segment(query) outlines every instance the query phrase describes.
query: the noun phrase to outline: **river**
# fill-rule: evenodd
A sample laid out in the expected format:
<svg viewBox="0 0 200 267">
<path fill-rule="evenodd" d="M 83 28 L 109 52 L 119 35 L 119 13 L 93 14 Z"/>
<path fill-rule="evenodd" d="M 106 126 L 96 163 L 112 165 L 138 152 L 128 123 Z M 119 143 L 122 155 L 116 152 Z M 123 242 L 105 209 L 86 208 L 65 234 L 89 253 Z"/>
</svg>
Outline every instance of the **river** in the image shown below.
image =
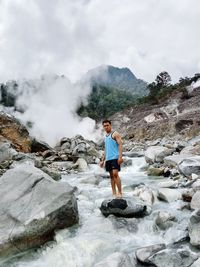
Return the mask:
<svg viewBox="0 0 200 267">
<path fill-rule="evenodd" d="M 180 208 L 183 202 L 179 201 L 168 203 L 161 201 L 156 201 L 153 206 L 151 214 L 143 218 L 132 218 L 128 219 L 111 216 L 105 218 L 101 213 L 99 208 L 103 200 L 111 197 L 111 193 L 110 180 L 105 177 L 105 171 L 96 165 L 90 165 L 90 170 L 84 173 L 65 175 L 60 182 L 64 184 L 66 182 L 77 187 L 76 195 L 77 195 L 79 214 L 80 219 L 79 224 L 70 228 L 58 231 L 54 241 L 48 243 L 40 249 L 31 250 L 20 255 L 14 257 L 1 264 L 2 267 L 88 267 L 92 266 L 114 252 L 120 251 L 133 255 L 136 248 L 161 243 L 169 244 L 185 236 L 185 230 L 188 224 L 189 215 L 188 211 L 181 211 Z M 124 167 L 120 173 L 123 187 L 123 195 L 124 199 L 132 197 L 133 193 L 133 187 L 138 184 L 143 183 L 156 191 L 158 182 L 162 181 L 167 178 L 150 177 L 145 174 L 144 169 L 146 164 L 144 157 L 132 158 L 132 166 Z M 165 231 L 157 230 L 154 222 L 157 212 L 161 210 L 168 211 L 176 216 L 177 220 L 172 227 Z"/>
</svg>

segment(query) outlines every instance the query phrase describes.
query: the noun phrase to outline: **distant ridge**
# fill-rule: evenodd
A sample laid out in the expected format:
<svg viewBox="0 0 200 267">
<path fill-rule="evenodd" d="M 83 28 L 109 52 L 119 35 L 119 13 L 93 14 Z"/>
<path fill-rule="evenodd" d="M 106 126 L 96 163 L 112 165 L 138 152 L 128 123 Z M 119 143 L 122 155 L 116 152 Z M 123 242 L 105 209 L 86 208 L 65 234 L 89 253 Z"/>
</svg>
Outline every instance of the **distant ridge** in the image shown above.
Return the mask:
<svg viewBox="0 0 200 267">
<path fill-rule="evenodd" d="M 134 94 L 134 95 L 143 96 L 148 94 L 147 86 L 146 82 L 140 79 L 137 79 L 135 75 L 133 74 L 129 68 L 120 68 L 109 65 L 103 65 L 96 68 L 89 70 L 83 78 L 82 80 L 84 81 L 88 81 L 93 85 L 99 85 L 111 88 L 128 91 Z"/>
</svg>

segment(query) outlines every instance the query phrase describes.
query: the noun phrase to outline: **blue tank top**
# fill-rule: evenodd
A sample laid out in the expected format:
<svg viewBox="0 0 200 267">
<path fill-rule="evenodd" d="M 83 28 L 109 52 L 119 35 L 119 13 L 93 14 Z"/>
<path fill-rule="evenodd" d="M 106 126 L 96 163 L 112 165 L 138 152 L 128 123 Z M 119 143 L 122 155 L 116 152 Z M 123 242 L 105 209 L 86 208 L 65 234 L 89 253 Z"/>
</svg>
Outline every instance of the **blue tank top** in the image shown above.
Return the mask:
<svg viewBox="0 0 200 267">
<path fill-rule="evenodd" d="M 113 132 L 111 133 L 105 137 L 105 149 L 106 157 L 106 161 L 114 159 L 118 159 L 119 157 L 119 146 L 118 144 L 112 137 Z"/>
</svg>

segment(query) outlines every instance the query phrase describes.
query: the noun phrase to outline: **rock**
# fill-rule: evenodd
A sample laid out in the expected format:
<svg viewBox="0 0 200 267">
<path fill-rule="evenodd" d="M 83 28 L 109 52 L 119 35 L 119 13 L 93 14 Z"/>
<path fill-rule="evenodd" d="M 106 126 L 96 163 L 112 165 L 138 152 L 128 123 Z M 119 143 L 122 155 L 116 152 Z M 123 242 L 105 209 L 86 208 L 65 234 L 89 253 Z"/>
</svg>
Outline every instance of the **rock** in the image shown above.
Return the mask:
<svg viewBox="0 0 200 267">
<path fill-rule="evenodd" d="M 183 160 L 189 157 L 187 156 L 189 155 L 181 155 L 183 156 L 179 155 L 171 155 L 173 156 L 168 156 L 164 158 L 164 162 L 167 166 L 172 167 L 177 167 L 178 164 Z"/>
<path fill-rule="evenodd" d="M 76 161 L 75 165 L 76 163 L 78 166 L 78 171 L 85 172 L 89 170 L 87 169 L 89 169 L 86 161 L 84 160 L 86 159 L 80 158 Z"/>
<path fill-rule="evenodd" d="M 190 156 L 200 155 L 200 145 L 195 145 L 197 146 L 188 146 L 182 149 L 180 153 L 180 155 L 192 155 Z"/>
<path fill-rule="evenodd" d="M 182 197 L 183 201 L 190 202 L 191 202 L 192 198 L 194 194 L 194 190 L 190 188 L 191 189 L 187 189 L 182 192 Z"/>
<path fill-rule="evenodd" d="M 192 185 L 192 187 L 195 191 L 200 190 L 200 179 L 197 179 Z"/>
<path fill-rule="evenodd" d="M 180 192 L 176 189 L 160 188 L 158 191 L 158 198 L 165 201 L 170 202 L 172 202 L 178 200 L 182 198 L 181 192 Z"/>
<path fill-rule="evenodd" d="M 195 210 L 197 211 L 194 211 L 190 218 L 188 229 L 189 231 L 190 242 L 192 245 L 197 247 L 200 248 L 200 210 Z"/>
<path fill-rule="evenodd" d="M 154 195 L 152 190 L 146 186 L 140 186 L 136 188 L 135 189 L 133 193 L 133 195 L 138 197 L 143 201 L 148 204 L 151 205 L 154 203 Z"/>
<path fill-rule="evenodd" d="M 42 141 L 36 140 L 38 139 L 33 138 L 31 141 L 31 150 L 32 154 L 34 152 L 44 152 L 46 150 L 51 151 L 52 149 L 48 144 Z"/>
<path fill-rule="evenodd" d="M 117 199 L 113 199 L 111 200 L 104 200 L 101 205 L 100 209 L 103 215 L 107 217 L 108 216 L 111 214 L 112 214 L 118 217 L 124 217 L 128 218 L 139 217 L 144 217 L 142 216 L 146 215 L 147 207 L 146 205 L 141 203 L 141 202 L 131 199 L 132 200 Z"/>
<path fill-rule="evenodd" d="M 17 155 L 18 154 L 16 150 L 15 150 L 11 147 L 10 143 L 6 142 L 0 142 L 0 163 L 4 161 L 7 161 L 12 159 L 14 155 Z"/>
<path fill-rule="evenodd" d="M 0 136 L 2 136 L 6 139 L 10 141 L 13 147 L 14 148 L 18 151 L 24 152 L 26 153 L 31 151 L 31 139 L 30 139 L 28 131 L 25 126 L 20 123 L 17 119 L 10 115 L 3 112 L 0 112 Z"/>
<path fill-rule="evenodd" d="M 147 169 L 147 174 L 150 176 L 162 176 L 164 173 L 164 167 L 160 167 L 160 168 L 152 166 L 149 166 L 148 171 Z"/>
<path fill-rule="evenodd" d="M 51 166 L 57 170 L 62 171 L 69 170 L 73 169 L 74 165 L 76 165 L 71 161 L 56 161 L 52 163 Z M 78 166 L 77 164 L 75 167 L 77 168 Z"/>
<path fill-rule="evenodd" d="M 171 155 L 173 152 L 173 150 L 162 146 L 150 146 L 150 148 L 149 146 L 145 152 L 145 159 L 147 163 L 152 164 L 156 162 L 160 162 L 162 163 L 165 157 Z"/>
<path fill-rule="evenodd" d="M 131 157 L 132 158 L 136 157 L 140 157 L 144 156 L 144 152 L 142 151 L 125 151 L 127 152 L 123 152 L 123 156 Z"/>
<path fill-rule="evenodd" d="M 197 192 L 193 194 L 192 199 L 190 205 L 192 210 L 193 209 L 200 209 L 200 191 L 197 191 Z"/>
<path fill-rule="evenodd" d="M 0 210 L 0 256 L 5 256 L 9 254 L 14 253 L 42 245 L 47 241 L 53 239 L 54 234 L 54 230 L 71 226 L 78 222 L 78 214 L 76 198 L 73 193 L 75 189 L 68 184 L 56 182 L 49 176 L 42 171 L 29 164 L 23 164 L 19 165 L 13 169 L 11 169 L 4 173 L 0 180 L 0 193 L 1 197 Z"/>
<path fill-rule="evenodd" d="M 191 177 L 192 173 L 199 175 L 200 175 L 200 156 L 193 156 L 195 157 L 191 157 L 183 160 L 178 164 L 178 167 L 180 172 L 187 177 Z"/>
<path fill-rule="evenodd" d="M 136 257 L 140 262 L 144 263 L 149 264 L 149 259 L 148 261 L 149 257 L 150 257 L 157 252 L 166 248 L 166 245 L 164 244 L 155 244 L 157 245 L 153 245 L 140 248 L 136 250 Z"/>
<path fill-rule="evenodd" d="M 130 258 L 129 255 L 122 252 L 116 252 L 105 258 L 105 259 L 94 265 L 92 266 L 97 267 L 128 267 L 132 266 L 132 267 L 136 266 L 136 265 L 132 263 Z"/>
<path fill-rule="evenodd" d="M 200 265 L 200 258 L 194 262 L 190 267 L 199 267 Z"/>
<path fill-rule="evenodd" d="M 176 249 L 178 248 L 168 248 L 170 249 L 165 249 L 157 252 L 151 256 L 149 258 L 149 263 L 156 265 L 154 266 L 165 267 L 189 267 L 198 257 L 198 256 L 190 251 L 190 250 L 182 248 Z"/>
<path fill-rule="evenodd" d="M 159 211 L 157 216 L 155 220 L 155 224 L 162 230 L 165 230 L 172 226 L 173 226 L 173 222 L 177 220 L 176 219 L 175 216 L 174 216 L 168 212 L 166 211 Z"/>
<path fill-rule="evenodd" d="M 177 179 L 176 181 L 169 179 L 169 180 L 161 182 L 158 183 L 158 187 L 165 188 L 177 188 L 178 187 L 178 183 Z"/>
<path fill-rule="evenodd" d="M 43 171 L 53 178 L 55 181 L 61 180 L 62 176 L 61 178 L 61 174 L 55 171 L 50 168 L 47 167 L 47 166 L 43 166 L 45 167 L 42 167 L 42 171 Z"/>
</svg>

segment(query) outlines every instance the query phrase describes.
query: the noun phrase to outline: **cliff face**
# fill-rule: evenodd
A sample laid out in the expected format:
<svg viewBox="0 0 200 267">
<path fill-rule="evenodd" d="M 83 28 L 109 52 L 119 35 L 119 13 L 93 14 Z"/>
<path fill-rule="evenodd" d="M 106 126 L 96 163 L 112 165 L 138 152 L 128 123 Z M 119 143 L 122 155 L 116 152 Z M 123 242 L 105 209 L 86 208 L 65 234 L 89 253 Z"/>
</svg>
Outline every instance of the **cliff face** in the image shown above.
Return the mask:
<svg viewBox="0 0 200 267">
<path fill-rule="evenodd" d="M 175 92 L 171 95 L 169 99 L 163 101 L 157 105 L 146 104 L 131 108 L 119 113 L 117 113 L 111 117 L 113 128 L 119 131 L 122 135 L 124 137 L 128 139 L 133 139 L 142 141 L 147 140 L 152 140 L 165 137 L 165 136 L 172 137 L 178 134 L 184 138 L 189 138 L 196 135 L 200 134 L 200 87 L 193 90 L 188 98 L 183 98 L 181 92 Z"/>
</svg>

